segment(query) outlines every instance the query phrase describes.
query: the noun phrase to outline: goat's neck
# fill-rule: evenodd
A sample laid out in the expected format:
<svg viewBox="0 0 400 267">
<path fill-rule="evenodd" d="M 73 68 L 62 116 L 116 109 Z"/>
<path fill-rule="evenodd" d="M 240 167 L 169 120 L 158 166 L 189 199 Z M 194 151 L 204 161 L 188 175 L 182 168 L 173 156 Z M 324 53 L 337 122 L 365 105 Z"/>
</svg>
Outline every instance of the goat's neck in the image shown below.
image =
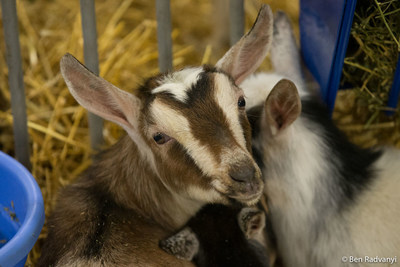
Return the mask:
<svg viewBox="0 0 400 267">
<path fill-rule="evenodd" d="M 102 179 L 102 182 L 109 191 L 115 201 L 119 204 L 133 210 L 140 215 L 157 223 L 168 230 L 174 230 L 180 227 L 192 216 L 197 212 L 204 203 L 180 196 L 176 193 L 172 192 L 163 184 L 149 161 L 144 158 L 133 141 L 128 136 L 124 136 L 121 140 L 102 155 L 101 158 L 94 167 L 101 170 L 99 175 Z"/>
<path fill-rule="evenodd" d="M 266 189 L 272 203 L 279 209 L 289 209 L 293 212 L 301 212 L 300 217 L 305 216 L 314 210 L 316 194 L 322 193 L 329 185 L 324 183 L 328 181 L 321 181 L 333 171 L 330 165 L 326 163 L 326 151 L 324 148 L 323 140 L 319 137 L 317 132 L 310 131 L 300 119 L 279 136 L 266 138 L 262 141 L 265 145 L 264 156 L 264 163 L 265 167 L 262 174 L 266 177 Z"/>
</svg>

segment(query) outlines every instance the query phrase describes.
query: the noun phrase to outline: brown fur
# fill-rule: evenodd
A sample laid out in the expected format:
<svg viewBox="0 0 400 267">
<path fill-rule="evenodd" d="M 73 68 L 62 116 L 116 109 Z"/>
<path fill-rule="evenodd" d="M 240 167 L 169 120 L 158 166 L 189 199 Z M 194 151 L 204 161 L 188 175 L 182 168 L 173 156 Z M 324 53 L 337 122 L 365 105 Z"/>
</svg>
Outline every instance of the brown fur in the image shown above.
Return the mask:
<svg viewBox="0 0 400 267">
<path fill-rule="evenodd" d="M 175 142 L 160 149 L 154 141 L 143 134 L 143 139 L 152 150 L 155 160 L 156 170 L 145 160 L 141 156 L 137 146 L 127 135 L 108 150 L 100 154 L 94 163 L 77 182 L 62 190 L 56 207 L 48 223 L 50 231 L 38 266 L 70 265 L 93 266 L 101 265 L 114 266 L 169 266 L 185 266 L 191 264 L 179 260 L 158 249 L 158 241 L 176 229 L 200 208 L 204 203 L 189 199 L 188 193 L 184 191 L 188 184 L 194 184 L 204 190 L 210 190 L 211 177 L 204 175 L 179 143 Z M 196 124 L 207 124 L 203 117 L 209 117 L 218 113 L 217 103 L 206 105 L 201 100 L 189 106 L 182 113 L 189 119 L 192 130 L 199 133 L 195 136 L 206 144 L 211 141 L 213 155 L 218 155 L 218 147 L 222 144 L 206 135 L 214 128 L 196 128 Z M 210 127 L 217 127 L 229 137 L 228 125 L 214 115 Z M 203 93 L 211 94 L 212 86 L 208 83 L 204 85 Z M 145 121 L 140 121 L 139 126 L 145 129 L 147 123 L 151 122 L 151 116 Z M 245 127 L 249 124 L 243 111 L 241 122 Z M 246 145 L 250 144 L 249 127 L 246 127 Z M 144 87 L 138 91 L 138 95 L 146 96 Z M 143 114 L 148 114 L 146 106 L 141 109 Z M 184 199 L 186 207 L 180 205 L 181 198 Z M 212 99 L 209 94 L 202 99 Z M 213 113 L 207 113 L 206 109 L 212 109 Z M 238 144 L 222 143 L 229 146 Z M 174 102 L 169 98 L 168 103 Z M 219 115 L 223 118 L 222 110 Z"/>
<path fill-rule="evenodd" d="M 53 266 L 57 264 L 73 264 L 69 261 L 79 257 L 83 267 L 90 262 L 94 265 L 105 263 L 109 266 L 149 266 L 149 262 L 156 266 L 186 266 L 187 262 L 181 262 L 158 248 L 158 240 L 164 237 L 177 225 L 171 225 L 172 219 L 170 209 L 175 208 L 164 204 L 172 201 L 172 197 L 163 187 L 160 181 L 153 175 L 147 175 L 152 172 L 144 162 L 134 162 L 139 158 L 129 157 L 129 153 L 135 153 L 137 149 L 129 137 L 124 137 L 115 145 L 107 151 L 99 155 L 99 160 L 74 184 L 66 187 L 60 194 L 58 203 L 48 223 L 50 233 L 43 249 L 43 254 L 38 266 Z M 126 162 L 128 157 L 132 162 Z"/>
<path fill-rule="evenodd" d="M 263 6 L 256 26 L 217 63 L 218 71 L 207 68 L 189 68 L 169 74 L 161 74 L 148 80 L 135 94 L 129 94 L 90 72 L 71 55 L 67 54 L 61 59 L 61 72 L 71 93 L 78 102 L 90 111 L 120 125 L 129 134 L 112 147 L 101 154 L 91 167 L 73 184 L 68 186 L 60 193 L 59 200 L 52 215 L 48 220 L 49 232 L 38 266 L 181 266 L 192 265 L 187 262 L 182 262 L 158 249 L 158 241 L 179 228 L 206 203 L 215 202 L 226 204 L 233 200 L 249 205 L 258 201 L 263 191 L 263 184 L 260 171 L 250 153 L 250 129 L 244 109 L 237 103 L 244 93 L 235 84 L 257 68 L 268 50 L 272 28 L 272 14 L 268 6 Z M 160 135 L 165 142 L 158 142 Z"/>
</svg>

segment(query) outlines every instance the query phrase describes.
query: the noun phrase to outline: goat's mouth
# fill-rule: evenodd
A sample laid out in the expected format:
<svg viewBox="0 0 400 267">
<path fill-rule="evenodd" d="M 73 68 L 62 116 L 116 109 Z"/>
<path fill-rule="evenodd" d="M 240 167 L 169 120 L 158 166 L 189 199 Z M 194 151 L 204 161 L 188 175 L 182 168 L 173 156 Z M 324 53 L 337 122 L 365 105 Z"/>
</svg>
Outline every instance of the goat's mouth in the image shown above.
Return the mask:
<svg viewBox="0 0 400 267">
<path fill-rule="evenodd" d="M 250 206 L 256 204 L 259 200 L 262 195 L 263 191 L 264 190 L 259 190 L 258 192 L 251 194 L 240 194 L 228 195 L 229 198 L 233 199 L 242 203 L 248 206 Z"/>
<path fill-rule="evenodd" d="M 258 180 L 252 182 L 244 183 L 233 182 L 228 185 L 224 185 L 220 183 L 216 183 L 214 187 L 216 191 L 227 198 L 232 199 L 241 203 L 249 206 L 257 203 L 261 196 L 263 191 L 264 184 L 261 179 L 256 179 Z"/>
</svg>

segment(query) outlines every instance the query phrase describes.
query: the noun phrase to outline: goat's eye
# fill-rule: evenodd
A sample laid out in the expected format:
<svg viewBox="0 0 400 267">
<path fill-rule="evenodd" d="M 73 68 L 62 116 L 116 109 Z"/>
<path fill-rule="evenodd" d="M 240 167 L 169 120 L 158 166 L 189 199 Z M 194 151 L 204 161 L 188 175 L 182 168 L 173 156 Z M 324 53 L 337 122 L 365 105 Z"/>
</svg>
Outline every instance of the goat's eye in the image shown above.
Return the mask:
<svg viewBox="0 0 400 267">
<path fill-rule="evenodd" d="M 240 108 L 244 108 L 246 104 L 246 102 L 243 96 L 241 96 L 240 98 L 239 96 L 238 103 L 238 107 Z"/>
<path fill-rule="evenodd" d="M 153 138 L 156 143 L 161 145 L 162 144 L 166 143 L 167 142 L 171 139 L 169 136 L 164 134 L 160 132 L 157 132 L 157 133 L 153 135 Z"/>
</svg>

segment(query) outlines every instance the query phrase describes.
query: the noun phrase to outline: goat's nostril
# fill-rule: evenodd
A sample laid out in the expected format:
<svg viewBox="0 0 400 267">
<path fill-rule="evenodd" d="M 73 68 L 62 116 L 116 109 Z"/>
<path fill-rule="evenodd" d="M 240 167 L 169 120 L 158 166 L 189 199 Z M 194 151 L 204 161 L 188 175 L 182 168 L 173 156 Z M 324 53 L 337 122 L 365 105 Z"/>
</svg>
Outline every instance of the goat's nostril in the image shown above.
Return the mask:
<svg viewBox="0 0 400 267">
<path fill-rule="evenodd" d="M 239 182 L 247 182 L 252 181 L 255 176 L 256 169 L 252 166 L 244 166 L 246 167 L 235 168 L 235 169 L 230 171 L 230 176 L 234 181 Z"/>
</svg>

